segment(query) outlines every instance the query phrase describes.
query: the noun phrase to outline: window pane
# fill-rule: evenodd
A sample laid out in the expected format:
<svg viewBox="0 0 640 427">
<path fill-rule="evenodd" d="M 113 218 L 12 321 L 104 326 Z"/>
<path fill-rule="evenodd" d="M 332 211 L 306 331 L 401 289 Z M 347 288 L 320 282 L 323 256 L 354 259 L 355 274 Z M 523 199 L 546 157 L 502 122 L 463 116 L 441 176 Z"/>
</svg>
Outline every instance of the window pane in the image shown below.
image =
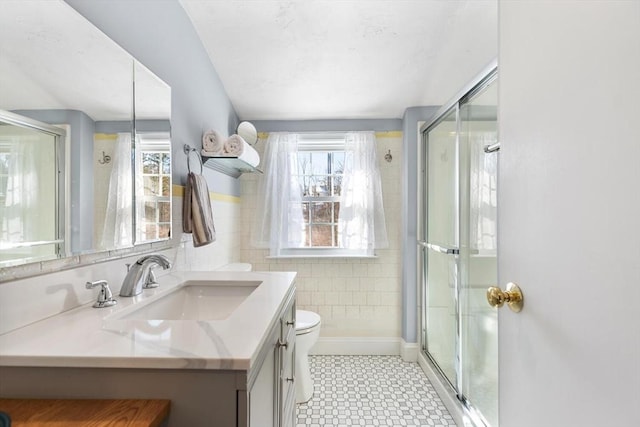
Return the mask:
<svg viewBox="0 0 640 427">
<path fill-rule="evenodd" d="M 163 176 L 162 179 L 162 196 L 169 197 L 170 195 L 170 177 L 168 176 Z"/>
<path fill-rule="evenodd" d="M 144 195 L 158 195 L 159 193 L 159 177 L 157 176 L 144 176 L 143 180 L 144 182 Z"/>
<path fill-rule="evenodd" d="M 302 195 L 303 197 L 311 195 L 312 177 L 307 175 L 300 175 L 302 176 L 298 176 L 298 181 L 302 190 Z"/>
<path fill-rule="evenodd" d="M 302 203 L 302 210 L 303 220 L 305 224 L 308 224 L 309 222 L 309 203 Z"/>
<path fill-rule="evenodd" d="M 145 202 L 144 205 L 144 220 L 147 222 L 156 222 L 157 214 L 157 207 L 155 202 Z"/>
<path fill-rule="evenodd" d="M 312 223 L 331 223 L 332 213 L 332 202 L 313 202 L 312 205 Z"/>
<path fill-rule="evenodd" d="M 307 224 L 306 223 L 303 227 L 304 236 L 304 241 L 303 245 L 304 247 L 308 247 L 311 246 L 309 235 L 309 230 L 310 226 Z"/>
<path fill-rule="evenodd" d="M 342 185 L 343 177 L 342 175 L 332 176 L 333 195 L 336 196 L 340 196 L 341 194 L 341 189 Z"/>
<path fill-rule="evenodd" d="M 156 239 L 157 237 L 157 225 L 155 224 L 146 224 L 145 229 L 145 235 L 146 239 Z"/>
<path fill-rule="evenodd" d="M 142 164 L 143 162 L 143 174 L 158 174 L 160 169 L 159 170 L 160 158 L 160 153 L 143 153 Z"/>
<path fill-rule="evenodd" d="M 168 175 L 172 174 L 171 173 L 171 158 L 170 153 L 163 153 L 162 156 L 162 173 Z"/>
<path fill-rule="evenodd" d="M 313 152 L 311 160 L 312 164 L 312 173 L 315 175 L 321 175 L 330 173 L 329 166 L 329 153 L 325 152 Z"/>
<path fill-rule="evenodd" d="M 338 224 L 340 206 L 340 202 L 335 202 L 334 204 L 333 202 L 334 208 L 334 213 L 333 211 L 334 216 L 333 217 L 333 221 Z"/>
<path fill-rule="evenodd" d="M 159 226 L 159 238 L 169 238 L 170 236 L 170 224 L 163 224 Z"/>
<path fill-rule="evenodd" d="M 317 197 L 330 196 L 330 192 L 329 177 L 325 175 L 321 176 L 312 176 L 312 181 L 313 183 L 311 195 Z"/>
<path fill-rule="evenodd" d="M 307 152 L 298 152 L 298 175 L 311 175 L 311 153 Z"/>
<path fill-rule="evenodd" d="M 312 246 L 332 246 L 332 225 L 314 225 L 311 230 L 312 238 Z"/>
<path fill-rule="evenodd" d="M 335 225 L 334 228 L 334 247 L 339 247 L 338 236 L 338 225 Z"/>
<path fill-rule="evenodd" d="M 333 152 L 332 155 L 332 172 L 335 174 L 342 174 L 344 170 L 344 165 L 345 153 L 343 152 Z"/>
<path fill-rule="evenodd" d="M 158 202 L 159 214 L 159 222 L 170 222 L 171 220 L 171 206 L 170 202 Z"/>
</svg>

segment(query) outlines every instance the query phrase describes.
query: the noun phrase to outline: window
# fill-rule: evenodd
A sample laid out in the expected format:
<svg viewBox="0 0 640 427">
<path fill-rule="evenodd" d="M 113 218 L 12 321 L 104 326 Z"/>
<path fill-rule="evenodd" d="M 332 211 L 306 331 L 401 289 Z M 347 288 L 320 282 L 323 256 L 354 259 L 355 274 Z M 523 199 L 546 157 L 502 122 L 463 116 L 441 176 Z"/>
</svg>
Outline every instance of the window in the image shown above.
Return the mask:
<svg viewBox="0 0 640 427">
<path fill-rule="evenodd" d="M 171 163 L 170 144 L 169 140 L 141 138 L 139 147 L 140 157 L 141 180 L 138 184 L 138 191 L 141 196 L 136 195 L 138 213 L 136 242 L 143 242 L 169 238 L 171 227 Z"/>
<path fill-rule="evenodd" d="M 345 156 L 344 150 L 338 151 L 315 151 L 299 147 L 298 154 L 298 172 L 295 177 L 299 184 L 302 192 L 302 200 L 301 207 L 303 216 L 304 232 L 304 247 L 322 247 L 326 248 L 339 247 L 339 235 L 338 222 L 340 206 L 340 198 Z"/>
<path fill-rule="evenodd" d="M 360 257 L 374 256 L 374 248 L 386 246 L 387 242 L 384 220 L 380 179 L 375 152 L 375 138 L 373 132 L 357 133 L 302 135 L 283 133 L 272 133 L 269 137 L 264 155 L 265 173 L 260 183 L 258 208 L 263 214 L 257 221 L 253 236 L 254 246 L 271 248 L 271 257 L 355 256 Z"/>
</svg>

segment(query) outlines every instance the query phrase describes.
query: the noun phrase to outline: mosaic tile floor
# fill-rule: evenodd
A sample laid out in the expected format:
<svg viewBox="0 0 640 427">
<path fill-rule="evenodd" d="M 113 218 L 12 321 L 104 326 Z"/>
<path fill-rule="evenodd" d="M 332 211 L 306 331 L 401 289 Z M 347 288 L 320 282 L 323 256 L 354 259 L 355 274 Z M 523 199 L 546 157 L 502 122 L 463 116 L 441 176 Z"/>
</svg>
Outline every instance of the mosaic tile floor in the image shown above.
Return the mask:
<svg viewBox="0 0 640 427">
<path fill-rule="evenodd" d="M 297 406 L 297 427 L 342 426 L 455 426 L 455 423 L 420 367 L 415 363 L 404 362 L 399 356 L 310 356 L 311 373 L 314 381 L 314 396 L 309 402 Z"/>
</svg>

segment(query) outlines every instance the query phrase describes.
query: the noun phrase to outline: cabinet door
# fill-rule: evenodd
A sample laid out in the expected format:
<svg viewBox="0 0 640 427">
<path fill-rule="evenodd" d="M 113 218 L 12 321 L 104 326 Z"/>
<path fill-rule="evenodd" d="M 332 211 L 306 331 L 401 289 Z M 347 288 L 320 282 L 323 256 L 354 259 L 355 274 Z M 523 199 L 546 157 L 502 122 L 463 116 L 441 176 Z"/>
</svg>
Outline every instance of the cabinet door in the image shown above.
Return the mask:
<svg viewBox="0 0 640 427">
<path fill-rule="evenodd" d="M 276 406 L 275 401 L 277 395 L 274 385 L 276 382 L 275 368 L 276 364 L 276 345 L 270 344 L 272 351 L 269 351 L 261 367 L 254 383 L 249 393 L 249 427 L 277 426 L 277 417 L 275 411 Z"/>
<path fill-rule="evenodd" d="M 296 414 L 295 401 L 295 341 L 296 337 L 295 324 L 295 301 L 292 301 L 289 307 L 285 312 L 281 320 L 281 339 L 279 345 L 279 357 L 278 366 L 279 368 L 278 389 L 279 426 L 284 427 L 295 426 L 295 418 Z"/>
</svg>

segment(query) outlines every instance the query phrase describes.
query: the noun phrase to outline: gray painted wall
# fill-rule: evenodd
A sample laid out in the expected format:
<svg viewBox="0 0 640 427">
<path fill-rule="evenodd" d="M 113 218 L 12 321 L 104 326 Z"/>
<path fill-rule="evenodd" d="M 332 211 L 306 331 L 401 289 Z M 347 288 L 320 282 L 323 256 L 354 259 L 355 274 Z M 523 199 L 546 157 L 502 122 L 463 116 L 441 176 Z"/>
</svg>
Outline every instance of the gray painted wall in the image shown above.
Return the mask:
<svg viewBox="0 0 640 427">
<path fill-rule="evenodd" d="M 187 171 L 187 161 L 182 149 L 184 143 L 200 149 L 203 132 L 213 128 L 226 135 L 234 132 L 238 122 L 238 117 L 214 68 L 188 16 L 177 0 L 136 0 L 64 0 L 170 86 L 172 95 L 172 114 L 171 121 L 172 135 L 173 183 L 184 185 Z M 213 171 L 208 176 L 210 190 L 226 194 L 240 195 L 239 181 L 217 172 Z"/>
<path fill-rule="evenodd" d="M 76 253 L 93 249 L 94 200 L 93 195 L 93 174 L 94 122 L 86 113 L 76 110 L 16 110 L 15 113 L 51 124 L 69 124 L 71 129 L 70 134 L 70 170 L 73 171 L 70 175 L 69 191 L 70 209 L 70 222 L 71 226 L 70 237 L 71 252 Z"/>
<path fill-rule="evenodd" d="M 406 343 L 416 343 L 418 338 L 417 331 L 418 320 L 417 263 L 417 207 L 418 149 L 418 121 L 428 121 L 437 111 L 439 106 L 430 106 L 428 107 L 411 107 L 406 110 L 403 119 L 403 150 L 405 154 L 403 160 L 404 176 L 402 188 L 402 204 L 404 235 L 402 254 L 403 266 L 402 264 L 402 336 Z"/>
<path fill-rule="evenodd" d="M 187 15 L 177 0 L 152 1 L 148 0 L 95 0 L 90 2 L 85 0 L 65 0 L 172 87 L 172 132 L 174 167 L 174 182 L 184 184 L 187 167 L 182 145 L 187 143 L 200 149 L 202 133 L 211 128 L 227 134 L 233 133 L 239 120 L 219 78 Z M 262 132 L 277 131 L 295 131 L 396 130 L 403 129 L 404 160 L 405 176 L 403 184 L 403 219 L 406 232 L 403 247 L 403 305 L 402 334 L 405 342 L 417 342 L 416 237 L 417 208 L 416 204 L 417 156 L 417 122 L 430 119 L 438 107 L 413 107 L 406 110 L 403 119 L 371 120 L 253 121 L 257 129 Z M 206 173 L 212 191 L 235 195 L 240 195 L 239 182 L 214 171 Z"/>
</svg>

